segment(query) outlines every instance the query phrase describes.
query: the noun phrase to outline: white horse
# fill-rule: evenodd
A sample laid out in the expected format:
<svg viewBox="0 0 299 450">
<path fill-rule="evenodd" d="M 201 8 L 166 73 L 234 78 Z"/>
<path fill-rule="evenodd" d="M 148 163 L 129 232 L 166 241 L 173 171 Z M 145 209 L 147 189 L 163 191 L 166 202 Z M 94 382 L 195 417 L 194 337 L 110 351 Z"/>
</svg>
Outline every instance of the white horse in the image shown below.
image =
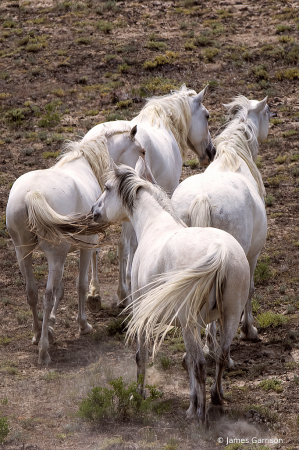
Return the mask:
<svg viewBox="0 0 299 450">
<path fill-rule="evenodd" d="M 258 258 L 266 239 L 267 229 L 267 219 L 264 202 L 264 188 L 261 176 L 255 164 L 258 153 L 258 142 L 262 141 L 267 138 L 270 113 L 267 103 L 267 96 L 263 101 L 249 100 L 243 96 L 239 96 L 226 106 L 229 114 L 232 119 L 224 130 L 215 140 L 217 150 L 214 162 L 208 167 L 204 173 L 192 176 L 183 181 L 175 191 L 172 197 L 172 201 L 175 212 L 189 227 L 211 227 L 223 230 L 231 234 L 241 245 L 249 261 L 251 282 L 249 294 L 242 320 L 241 334 L 243 338 L 253 340 L 258 338 L 257 330 L 253 325 L 253 321 L 251 301 L 254 291 L 253 277 Z M 206 351 L 215 351 L 216 339 L 216 327 L 214 322 L 209 328 Z"/>
<path fill-rule="evenodd" d="M 145 173 L 145 162 L 140 158 L 134 170 L 126 166 L 115 166 L 105 186 L 105 191 L 94 205 L 92 209 L 94 220 L 100 225 L 105 226 L 112 223 L 130 220 L 137 236 L 138 246 L 133 260 L 132 275 L 133 317 L 129 325 L 128 336 L 138 335 L 138 348 L 136 356 L 138 378 L 143 377 L 142 392 L 144 388 L 144 379 L 148 356 L 147 346 L 150 338 L 155 335 L 155 344 L 161 342 L 172 324 L 177 318 L 180 322 L 187 352 L 186 364 L 188 368 L 190 383 L 190 406 L 186 415 L 206 421 L 206 394 L 205 390 L 206 372 L 206 365 L 197 328 L 218 318 L 220 322 L 220 347 L 216 356 L 216 379 L 211 391 L 212 404 L 221 404 L 223 395 L 222 384 L 222 373 L 225 366 L 231 342 L 237 330 L 239 322 L 248 294 L 250 282 L 250 274 L 248 262 L 241 246 L 231 235 L 221 230 L 202 228 L 188 228 L 174 215 L 169 197 L 157 186 L 139 177 Z"/>
<path fill-rule="evenodd" d="M 58 305 L 63 296 L 64 290 L 62 281 L 64 265 L 68 252 L 75 250 L 53 227 L 53 223 L 64 223 L 61 216 L 73 213 L 86 214 L 103 189 L 103 175 L 109 165 L 110 155 L 117 161 L 134 166 L 140 155 L 145 153 L 144 149 L 135 138 L 137 127 L 132 128 L 128 125 L 112 123 L 102 128 L 102 133 L 88 141 L 88 145 L 83 146 L 82 143 L 71 143 L 70 150 L 50 169 L 33 171 L 22 175 L 14 184 L 11 190 L 7 206 L 6 215 L 7 228 L 13 240 L 20 268 L 26 283 L 27 299 L 33 314 L 33 344 L 39 344 L 39 355 L 38 362 L 43 365 L 52 362 L 48 352 L 49 341 L 52 337 L 52 329 L 49 325 L 54 325 Z M 88 287 L 88 272 L 90 260 L 92 255 L 92 277 L 90 285 L 90 291 L 93 296 L 99 293 L 99 284 L 97 274 L 97 254 L 92 247 L 87 249 L 86 245 L 80 249 L 80 264 L 77 285 L 79 299 L 78 314 L 78 321 L 80 334 L 86 334 L 91 332 L 92 326 L 88 324 L 85 312 L 85 298 Z M 33 275 L 32 264 L 32 254 L 37 245 L 44 253 L 48 262 L 49 272 L 46 290 L 44 296 L 43 323 L 41 328 L 37 313 L 38 291 Z M 96 246 L 99 238 L 95 235 L 88 238 L 81 238 Z"/>
<path fill-rule="evenodd" d="M 215 149 L 212 143 L 208 127 L 209 114 L 202 103 L 207 87 L 197 94 L 194 90 L 188 90 L 184 84 L 179 90 L 168 95 L 147 100 L 147 103 L 138 116 L 129 122 L 130 126 L 138 125 L 138 140 L 146 150 L 146 160 L 158 184 L 171 196 L 178 184 L 182 168 L 182 160 L 186 159 L 189 148 L 196 154 L 202 163 L 207 159 L 212 160 L 215 154 Z M 119 301 L 125 300 L 131 291 L 131 265 L 137 245 L 136 236 L 130 223 L 123 225 L 122 232 L 118 247 L 118 252 L 120 263 L 118 294 Z M 103 125 L 99 124 L 90 130 L 83 139 L 92 138 L 101 132 Z"/>
</svg>

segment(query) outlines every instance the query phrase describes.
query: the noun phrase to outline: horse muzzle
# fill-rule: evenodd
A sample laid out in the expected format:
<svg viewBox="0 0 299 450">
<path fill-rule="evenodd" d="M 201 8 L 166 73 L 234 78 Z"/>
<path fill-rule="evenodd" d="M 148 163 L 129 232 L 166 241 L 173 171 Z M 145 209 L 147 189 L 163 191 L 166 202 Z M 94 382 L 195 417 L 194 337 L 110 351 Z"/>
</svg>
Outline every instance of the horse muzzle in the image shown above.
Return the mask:
<svg viewBox="0 0 299 450">
<path fill-rule="evenodd" d="M 206 152 L 211 163 L 213 161 L 216 154 L 216 149 L 212 142 L 210 140 L 210 142 L 207 147 L 206 150 Z"/>
</svg>

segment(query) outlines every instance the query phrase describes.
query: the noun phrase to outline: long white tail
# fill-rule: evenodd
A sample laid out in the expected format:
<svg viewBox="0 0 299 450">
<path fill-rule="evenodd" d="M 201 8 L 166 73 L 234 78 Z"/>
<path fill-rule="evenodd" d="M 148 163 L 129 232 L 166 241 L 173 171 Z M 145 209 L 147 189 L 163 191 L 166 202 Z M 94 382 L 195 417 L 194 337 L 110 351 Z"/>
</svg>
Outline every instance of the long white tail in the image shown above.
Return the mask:
<svg viewBox="0 0 299 450">
<path fill-rule="evenodd" d="M 190 219 L 190 227 L 212 227 L 211 207 L 208 195 L 202 195 L 200 194 L 195 197 L 189 208 L 188 214 Z"/>
<path fill-rule="evenodd" d="M 59 243 L 63 239 L 63 235 L 59 231 L 58 227 L 64 225 L 68 225 L 73 218 L 59 214 L 49 205 L 43 192 L 36 190 L 34 191 L 29 191 L 25 197 L 25 202 L 27 206 L 28 214 L 28 223 L 30 230 L 34 232 L 42 237 L 51 241 L 54 243 Z"/>
<path fill-rule="evenodd" d="M 194 329 L 194 334 L 199 338 L 196 328 L 200 311 L 208 299 L 211 290 L 214 282 L 216 282 L 216 298 L 217 306 L 221 311 L 222 305 L 222 295 L 225 283 L 228 260 L 228 252 L 226 246 L 220 243 L 215 243 L 210 246 L 208 253 L 197 262 L 196 266 L 179 271 L 174 271 L 162 274 L 154 283 L 154 288 L 149 291 L 134 301 L 133 310 L 133 316 L 130 321 L 127 333 L 127 340 L 131 339 L 136 334 L 140 336 L 144 332 L 147 341 L 154 337 L 154 352 L 158 349 L 174 321 L 178 318 L 182 318 L 189 328 Z"/>
</svg>

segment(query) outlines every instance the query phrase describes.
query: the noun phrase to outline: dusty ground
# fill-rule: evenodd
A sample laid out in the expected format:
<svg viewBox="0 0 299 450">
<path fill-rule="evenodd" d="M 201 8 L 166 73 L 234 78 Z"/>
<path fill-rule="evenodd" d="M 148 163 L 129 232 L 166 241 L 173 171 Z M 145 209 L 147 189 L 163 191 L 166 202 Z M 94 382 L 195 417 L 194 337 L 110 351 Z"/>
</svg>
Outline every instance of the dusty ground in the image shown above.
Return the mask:
<svg viewBox="0 0 299 450">
<path fill-rule="evenodd" d="M 299 100 L 298 96 L 299 24 L 299 1 L 176 1 L 102 2 L 94 0 L 74 2 L 42 1 L 1 1 L 0 12 L 0 210 L 0 290 L 0 349 L 0 414 L 8 417 L 11 430 L 3 446 L 8 449 L 159 449 L 170 450 L 190 448 L 201 449 L 221 448 L 226 442 L 226 438 L 276 438 L 284 440 L 276 448 L 299 449 L 299 409 L 298 254 Z M 218 427 L 213 423 L 210 432 L 205 432 L 195 424 L 188 424 L 184 416 L 188 398 L 188 380 L 180 364 L 184 349 L 180 338 L 169 338 L 149 371 L 149 382 L 157 384 L 172 407 L 167 413 L 144 422 L 137 419 L 124 423 L 111 421 L 92 427 L 76 417 L 79 402 L 93 385 L 106 385 L 109 380 L 122 374 L 128 382 L 135 378 L 134 348 L 124 347 L 122 335 L 110 336 L 106 333 L 108 324 L 116 320 L 118 311 L 114 308 L 117 276 L 116 248 L 119 232 L 117 226 L 107 235 L 101 251 L 100 276 L 105 309 L 96 315 L 87 315 L 96 332 L 88 337 L 79 337 L 75 319 L 77 304 L 75 286 L 78 259 L 76 254 L 68 256 L 65 272 L 65 296 L 58 313 L 54 344 L 49 348 L 53 362 L 50 367 L 42 368 L 37 365 L 37 348 L 31 345 L 31 318 L 12 243 L 5 229 L 5 208 L 12 183 L 24 172 L 51 166 L 62 146 L 62 140 L 84 135 L 92 126 L 102 121 L 133 117 L 144 104 L 144 97 L 168 92 L 184 83 L 198 91 L 209 81 L 211 89 L 205 103 L 211 114 L 210 131 L 214 137 L 224 122 L 224 104 L 238 93 L 260 100 L 268 95 L 272 110 L 277 111 L 279 117 L 273 121 L 267 141 L 260 148 L 259 166 L 266 186 L 269 227 L 268 239 L 261 257 L 264 280 L 258 279 L 254 306 L 262 342 L 245 344 L 236 337 L 232 347 L 232 356 L 236 362 L 236 370 L 225 375 L 226 413 Z M 42 254 L 36 251 L 34 263 L 41 297 L 46 284 L 47 266 Z M 261 321 L 264 312 L 279 314 L 277 328 Z M 230 444 L 230 449 L 269 448 L 268 444 L 254 445 Z M 264 390 L 260 381 L 276 379 L 276 390 Z M 201 168 L 184 167 L 182 178 L 200 172 Z M 144 68 L 159 55 L 165 55 L 154 68 Z M 213 372 L 212 365 L 209 369 L 208 390 Z M 217 443 L 218 436 L 223 436 L 224 444 Z M 257 411 L 253 418 L 250 409 Z"/>
</svg>

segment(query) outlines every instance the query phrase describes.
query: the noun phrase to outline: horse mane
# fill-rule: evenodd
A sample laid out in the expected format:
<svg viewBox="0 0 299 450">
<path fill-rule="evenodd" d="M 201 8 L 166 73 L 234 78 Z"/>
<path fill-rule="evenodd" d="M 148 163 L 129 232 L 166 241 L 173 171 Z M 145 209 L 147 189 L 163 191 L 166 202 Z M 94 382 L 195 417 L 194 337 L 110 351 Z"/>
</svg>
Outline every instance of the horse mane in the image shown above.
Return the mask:
<svg viewBox="0 0 299 450">
<path fill-rule="evenodd" d="M 118 128 L 114 129 L 107 129 L 106 124 L 103 130 L 98 134 L 86 139 L 84 137 L 81 141 L 67 142 L 64 146 L 64 152 L 59 158 L 57 163 L 52 167 L 60 168 L 67 163 L 71 162 L 76 159 L 83 156 L 89 164 L 103 192 L 104 189 L 104 183 L 103 176 L 109 168 L 110 160 L 107 143 L 107 139 L 116 134 L 129 133 L 131 132 L 131 127 L 126 124 L 117 124 Z"/>
<path fill-rule="evenodd" d="M 183 84 L 180 89 L 164 96 L 148 99 L 146 104 L 141 111 L 137 118 L 140 122 L 146 118 L 152 126 L 156 126 L 159 128 L 161 125 L 171 130 L 178 144 L 183 161 L 186 160 L 189 147 L 187 141 L 188 132 L 191 119 L 191 110 L 188 98 L 197 94 L 194 90 L 189 89 Z"/>
<path fill-rule="evenodd" d="M 257 184 L 259 194 L 263 200 L 265 194 L 265 190 L 261 175 L 252 156 L 252 152 L 257 154 L 259 145 L 257 138 L 257 131 L 255 125 L 248 117 L 248 113 L 251 105 L 249 100 L 244 96 L 239 95 L 232 102 L 226 105 L 228 112 L 228 117 L 232 119 L 222 133 L 214 139 L 217 151 L 214 159 L 221 157 L 222 169 L 226 168 L 232 171 L 237 171 L 240 165 L 239 157 L 246 163 L 253 177 Z"/>
<path fill-rule="evenodd" d="M 128 166 L 122 164 L 114 167 L 114 170 L 108 172 L 106 178 L 108 180 L 116 183 L 118 192 L 123 205 L 127 209 L 130 214 L 132 214 L 135 208 L 135 204 L 138 188 L 144 188 L 152 195 L 162 208 L 164 210 L 171 215 L 176 222 L 186 227 L 186 226 L 175 213 L 170 199 L 165 191 L 161 187 L 156 184 L 155 185 L 150 182 L 140 178 L 134 169 Z"/>
</svg>

